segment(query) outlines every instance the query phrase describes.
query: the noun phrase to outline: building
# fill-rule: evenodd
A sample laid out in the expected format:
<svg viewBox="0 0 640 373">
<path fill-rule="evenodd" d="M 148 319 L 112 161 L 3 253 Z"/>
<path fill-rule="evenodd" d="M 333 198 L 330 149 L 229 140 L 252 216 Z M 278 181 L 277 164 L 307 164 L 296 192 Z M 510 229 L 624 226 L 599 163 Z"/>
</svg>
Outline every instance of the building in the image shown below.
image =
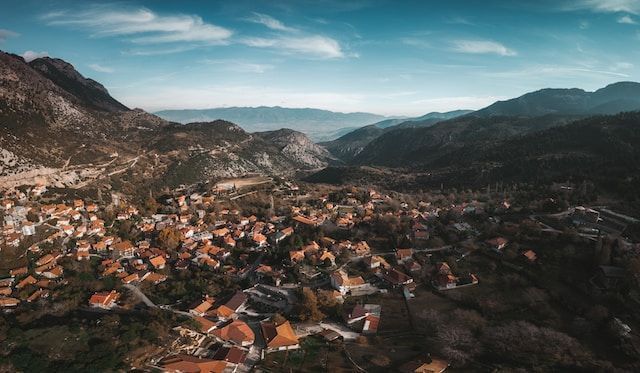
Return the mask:
<svg viewBox="0 0 640 373">
<path fill-rule="evenodd" d="M 350 277 L 343 270 L 339 270 L 331 274 L 331 283 L 334 288 L 339 291 L 342 295 L 346 295 L 352 291 L 361 288 L 365 287 L 367 284 L 361 276 Z"/>
<path fill-rule="evenodd" d="M 114 290 L 110 292 L 98 292 L 93 294 L 89 300 L 89 305 L 94 308 L 111 309 L 117 306 L 117 301 L 120 296 L 120 294 Z"/>
<path fill-rule="evenodd" d="M 300 347 L 298 338 L 288 320 L 278 325 L 271 321 L 265 321 L 260 324 L 263 337 L 265 341 L 267 353 L 277 351 L 296 349 Z"/>
</svg>

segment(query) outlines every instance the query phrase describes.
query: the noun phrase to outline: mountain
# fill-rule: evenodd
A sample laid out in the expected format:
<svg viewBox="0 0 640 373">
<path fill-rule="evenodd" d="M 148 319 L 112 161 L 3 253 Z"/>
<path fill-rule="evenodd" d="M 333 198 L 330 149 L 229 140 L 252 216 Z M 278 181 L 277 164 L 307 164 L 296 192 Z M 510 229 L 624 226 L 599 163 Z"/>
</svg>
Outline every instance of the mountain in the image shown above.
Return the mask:
<svg viewBox="0 0 640 373">
<path fill-rule="evenodd" d="M 467 110 L 457 110 L 444 113 L 434 112 L 415 118 L 393 119 L 389 119 L 356 129 L 334 140 L 320 143 L 323 146 L 332 154 L 336 157 L 346 162 L 350 161 L 366 147 L 371 142 L 386 133 L 399 128 L 427 127 L 444 120 L 453 118 L 471 113 L 473 111 Z"/>
<path fill-rule="evenodd" d="M 386 131 L 369 143 L 351 160 L 354 164 L 365 165 L 379 165 L 395 167 L 418 167 L 428 164 L 433 160 L 464 147 L 490 146 L 494 142 L 559 126 L 596 114 L 609 114 L 640 109 L 640 84 L 632 82 L 622 82 L 613 84 L 593 92 L 588 92 L 578 89 L 545 89 L 527 94 L 511 100 L 497 102 L 483 109 L 452 119 L 420 126 L 403 124 L 397 125 Z"/>
<path fill-rule="evenodd" d="M 219 108 L 196 110 L 167 110 L 154 113 L 167 120 L 180 123 L 203 122 L 221 119 L 238 124 L 248 132 L 268 131 L 284 128 L 291 128 L 304 133 L 314 140 L 322 139 L 336 131 L 346 127 L 360 127 L 386 118 L 382 116 L 368 113 L 342 113 L 310 108 L 300 108 L 262 107 L 239 107 Z"/>
<path fill-rule="evenodd" d="M 475 113 L 479 116 L 493 116 L 497 115 L 510 116 L 526 116 L 531 117 L 552 114 L 586 115 L 601 114 L 613 114 L 624 111 L 640 110 L 640 83 L 632 82 L 619 82 L 607 86 L 594 92 L 588 92 L 581 89 L 544 89 L 526 94 L 517 98 L 504 101 L 499 101 Z"/>
<path fill-rule="evenodd" d="M 0 52 L 0 127 L 2 134 L 0 138 L 0 176 L 12 177 L 28 171 L 33 175 L 52 172 L 52 168 L 62 168 L 66 165 L 87 162 L 106 162 L 113 159 L 112 155 L 119 153 L 124 155 L 136 153 L 142 145 L 142 133 L 159 128 L 167 124 L 164 120 L 138 110 L 130 110 L 109 96 L 101 85 L 83 77 L 63 61 L 46 58 L 37 59 L 28 64 L 19 56 Z M 85 169 L 67 173 L 65 177 L 75 179 Z"/>
<path fill-rule="evenodd" d="M 497 138 L 492 141 L 481 141 L 444 149 L 432 146 L 433 152 L 428 156 L 420 157 L 420 162 L 399 164 L 397 168 L 362 166 L 328 167 L 307 177 L 306 181 L 320 183 L 342 183 L 374 185 L 401 190 L 414 190 L 433 187 L 481 188 L 493 183 L 548 185 L 553 182 L 579 184 L 584 181 L 595 184 L 607 191 L 620 197 L 632 204 L 634 209 L 640 209 L 640 199 L 636 193 L 640 188 L 640 112 L 625 112 L 614 115 L 588 117 L 557 126 L 518 135 Z M 502 118 L 494 122 L 506 125 L 528 126 L 529 118 L 522 122 L 512 118 L 513 122 L 506 122 Z"/>
<path fill-rule="evenodd" d="M 319 168 L 327 166 L 329 162 L 333 161 L 332 157 L 326 149 L 312 142 L 305 134 L 289 129 L 281 129 L 276 131 L 258 132 L 255 135 L 278 147 L 281 153 L 298 164 L 300 168 Z"/>
<path fill-rule="evenodd" d="M 286 175 L 301 169 L 313 169 L 324 165 L 329 156 L 300 133 L 289 133 L 253 135 L 231 122 L 219 121 L 183 125 L 169 122 L 139 109 L 130 109 L 113 98 L 102 85 L 81 75 L 68 63 L 60 59 L 43 58 L 27 63 L 22 57 L 0 52 L 0 187 L 10 187 L 41 182 L 60 187 L 80 187 L 93 184 L 135 193 L 150 187 L 195 183 L 212 178 L 238 176 L 250 173 Z M 293 146 L 282 145 L 287 141 L 293 141 Z"/>
</svg>

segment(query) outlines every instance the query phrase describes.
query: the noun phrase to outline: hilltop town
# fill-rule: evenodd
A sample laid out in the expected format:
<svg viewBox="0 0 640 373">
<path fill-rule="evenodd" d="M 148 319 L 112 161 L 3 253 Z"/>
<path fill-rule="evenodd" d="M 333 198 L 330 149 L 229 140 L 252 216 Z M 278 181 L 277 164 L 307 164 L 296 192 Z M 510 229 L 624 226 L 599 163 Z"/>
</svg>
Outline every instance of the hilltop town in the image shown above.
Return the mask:
<svg viewBox="0 0 640 373">
<path fill-rule="evenodd" d="M 566 352 L 561 358 L 543 346 L 536 347 L 548 362 L 587 369 L 615 364 L 634 368 L 638 354 L 634 308 L 638 301 L 639 245 L 622 233 L 638 221 L 604 207 L 569 206 L 565 203 L 576 196 L 578 188 L 560 186 L 538 202 L 513 191 L 405 194 L 354 187 L 331 187 L 258 177 L 177 188 L 136 203 L 117 193 L 108 196 L 40 186 L 8 190 L 0 197 L 3 220 L 0 276 L 1 340 L 12 338 L 11 353 L 1 355 L 3 364 L 30 371 L 39 360 L 22 361 L 20 352 L 41 347 L 46 364 L 69 364 L 53 342 L 59 333 L 106 345 L 100 369 L 119 369 L 128 366 L 145 370 L 221 372 L 300 370 L 374 371 L 388 369 L 410 372 L 436 372 L 463 367 L 478 368 L 520 366 L 532 347 L 521 345 L 520 338 L 540 338 Z M 611 349 L 593 353 L 603 334 Z M 115 343 L 106 338 L 111 333 L 128 337 Z M 35 340 L 28 328 L 32 328 L 45 337 Z M 507 357 L 498 355 L 503 348 L 513 353 Z"/>
</svg>

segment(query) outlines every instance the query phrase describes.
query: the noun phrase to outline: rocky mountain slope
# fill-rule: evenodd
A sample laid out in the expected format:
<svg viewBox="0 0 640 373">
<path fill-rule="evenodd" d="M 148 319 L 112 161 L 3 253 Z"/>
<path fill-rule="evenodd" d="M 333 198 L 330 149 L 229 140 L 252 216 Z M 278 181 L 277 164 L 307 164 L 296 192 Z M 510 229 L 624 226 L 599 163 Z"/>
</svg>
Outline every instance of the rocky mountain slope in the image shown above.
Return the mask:
<svg viewBox="0 0 640 373">
<path fill-rule="evenodd" d="M 220 119 L 235 123 L 239 125 L 248 132 L 269 131 L 284 128 L 291 128 L 306 134 L 314 140 L 322 139 L 346 127 L 359 127 L 385 119 L 383 116 L 369 113 L 342 113 L 325 110 L 306 108 L 298 108 L 268 107 L 263 106 L 259 107 L 236 107 L 195 110 L 168 110 L 156 112 L 155 114 L 168 120 L 181 123 L 198 122 L 207 122 Z"/>
<path fill-rule="evenodd" d="M 236 125 L 227 122 L 199 123 L 184 125 L 169 122 L 138 109 L 132 110 L 111 97 L 102 85 L 79 74 L 70 64 L 58 59 L 42 58 L 26 63 L 21 57 L 0 52 L 0 186 L 6 187 L 41 182 L 59 186 L 83 186 L 96 181 L 118 178 L 129 182 L 190 183 L 209 178 L 242 175 L 247 173 L 276 174 L 292 173 L 301 168 L 316 168 L 324 164 L 325 154 L 309 152 L 302 161 L 295 149 L 283 150 L 282 146 L 260 136 L 249 134 Z M 299 143 L 306 145 L 311 142 L 297 136 Z"/>
<path fill-rule="evenodd" d="M 333 161 L 332 157 L 329 152 L 325 148 L 314 143 L 303 133 L 289 129 L 279 129 L 281 130 L 254 133 L 255 135 L 278 147 L 283 155 L 297 163 L 300 168 L 319 168 L 327 166 L 329 162 Z"/>
</svg>

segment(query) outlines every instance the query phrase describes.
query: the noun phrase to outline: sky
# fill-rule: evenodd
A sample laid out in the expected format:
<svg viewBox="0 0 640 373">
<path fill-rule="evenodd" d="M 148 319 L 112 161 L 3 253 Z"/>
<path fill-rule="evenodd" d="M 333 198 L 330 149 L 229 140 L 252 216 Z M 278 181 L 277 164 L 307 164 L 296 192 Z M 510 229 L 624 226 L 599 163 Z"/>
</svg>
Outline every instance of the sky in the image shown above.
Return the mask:
<svg viewBox="0 0 640 373">
<path fill-rule="evenodd" d="M 81 73 L 102 83 L 116 99 L 128 106 L 149 110 L 251 106 L 311 107 L 344 112 L 366 111 L 384 115 L 416 116 L 435 111 L 482 108 L 495 101 L 510 98 L 542 88 L 580 88 L 591 91 L 617 81 L 640 80 L 640 0 L 599 0 L 477 1 L 327 0 L 139 1 L 101 2 L 62 0 L 3 0 L 0 15 L 0 50 L 21 55 L 27 60 L 47 55 L 71 62 Z"/>
</svg>

